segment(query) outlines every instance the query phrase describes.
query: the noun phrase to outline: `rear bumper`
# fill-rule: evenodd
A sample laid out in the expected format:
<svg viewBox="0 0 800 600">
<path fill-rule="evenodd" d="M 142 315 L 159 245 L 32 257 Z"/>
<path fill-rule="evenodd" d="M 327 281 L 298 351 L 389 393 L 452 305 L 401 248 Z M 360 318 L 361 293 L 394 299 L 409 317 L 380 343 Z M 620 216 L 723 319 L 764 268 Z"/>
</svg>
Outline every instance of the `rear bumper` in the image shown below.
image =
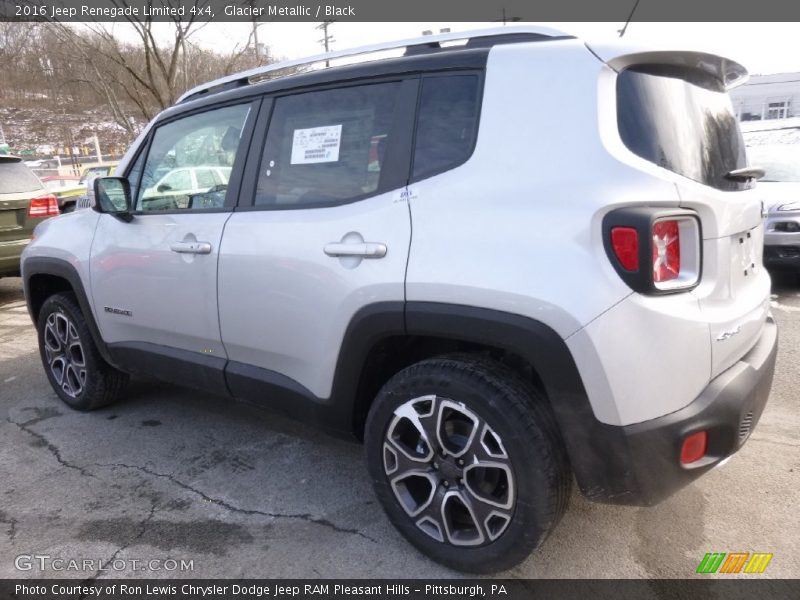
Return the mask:
<svg viewBox="0 0 800 600">
<path fill-rule="evenodd" d="M 593 463 L 604 472 L 579 482 L 585 495 L 593 500 L 621 504 L 648 506 L 660 502 L 701 475 L 738 450 L 746 441 L 761 415 L 770 392 L 777 352 L 777 328 L 773 320 L 769 318 L 758 341 L 751 351 L 730 368 L 715 378 L 693 402 L 684 408 L 668 415 L 633 425 L 619 427 L 605 426 L 596 430 L 605 440 L 594 440 L 594 448 L 603 450 L 603 457 Z M 703 430 L 708 432 L 708 449 L 705 457 L 687 467 L 680 464 L 681 445 L 686 436 Z"/>
<path fill-rule="evenodd" d="M 23 251 L 30 241 L 30 239 L 26 238 L 24 239 L 5 242 L 0 242 L 0 276 L 19 275 L 20 271 L 20 258 Z"/>
</svg>

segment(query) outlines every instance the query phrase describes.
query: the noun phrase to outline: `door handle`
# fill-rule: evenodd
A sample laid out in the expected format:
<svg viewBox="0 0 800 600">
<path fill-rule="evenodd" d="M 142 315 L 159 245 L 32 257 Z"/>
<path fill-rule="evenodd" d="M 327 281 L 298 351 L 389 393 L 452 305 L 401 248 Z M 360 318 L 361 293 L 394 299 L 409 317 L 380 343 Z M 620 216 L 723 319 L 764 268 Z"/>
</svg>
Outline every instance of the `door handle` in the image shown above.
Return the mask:
<svg viewBox="0 0 800 600">
<path fill-rule="evenodd" d="M 210 254 L 212 249 L 210 242 L 200 242 L 196 241 L 194 242 L 173 242 L 170 247 L 173 252 L 188 254 Z"/>
<path fill-rule="evenodd" d="M 370 242 L 355 243 L 337 242 L 332 242 L 324 245 L 324 251 L 326 255 L 334 257 L 352 257 L 375 258 L 381 258 L 385 256 L 387 252 L 386 244 Z"/>
</svg>

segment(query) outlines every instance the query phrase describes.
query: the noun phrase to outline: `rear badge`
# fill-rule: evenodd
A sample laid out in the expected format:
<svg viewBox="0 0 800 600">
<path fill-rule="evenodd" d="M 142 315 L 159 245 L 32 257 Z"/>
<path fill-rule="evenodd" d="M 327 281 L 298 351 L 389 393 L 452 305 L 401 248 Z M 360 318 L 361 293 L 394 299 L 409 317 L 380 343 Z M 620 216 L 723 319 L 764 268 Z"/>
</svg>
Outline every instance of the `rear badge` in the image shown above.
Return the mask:
<svg viewBox="0 0 800 600">
<path fill-rule="evenodd" d="M 740 333 L 741 331 L 741 326 L 737 326 L 735 329 L 728 331 L 723 332 L 716 337 L 716 341 L 724 341 Z"/>
<path fill-rule="evenodd" d="M 106 306 L 104 308 L 105 312 L 113 314 L 131 317 L 133 313 L 129 310 L 127 310 L 116 308 Z"/>
</svg>

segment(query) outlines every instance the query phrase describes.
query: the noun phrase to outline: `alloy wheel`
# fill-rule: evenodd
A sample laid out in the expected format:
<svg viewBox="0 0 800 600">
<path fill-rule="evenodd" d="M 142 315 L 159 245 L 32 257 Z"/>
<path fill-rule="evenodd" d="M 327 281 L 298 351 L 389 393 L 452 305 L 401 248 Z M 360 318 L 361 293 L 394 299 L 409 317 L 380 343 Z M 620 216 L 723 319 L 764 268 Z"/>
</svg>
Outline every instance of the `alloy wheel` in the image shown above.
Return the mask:
<svg viewBox="0 0 800 600">
<path fill-rule="evenodd" d="M 56 383 L 66 395 L 72 398 L 79 396 L 85 388 L 87 379 L 87 370 L 84 350 L 75 325 L 66 314 L 59 312 L 53 312 L 47 317 L 43 338 L 46 359 L 51 373 Z"/>
<path fill-rule="evenodd" d="M 494 541 L 503 533 L 513 517 L 516 499 L 513 470 L 508 454 L 499 435 L 482 419 L 462 403 L 434 395 L 428 395 L 409 400 L 396 409 L 385 436 L 383 447 L 383 462 L 384 470 L 396 499 L 418 528 L 437 541 L 457 546 L 480 546 Z"/>
</svg>

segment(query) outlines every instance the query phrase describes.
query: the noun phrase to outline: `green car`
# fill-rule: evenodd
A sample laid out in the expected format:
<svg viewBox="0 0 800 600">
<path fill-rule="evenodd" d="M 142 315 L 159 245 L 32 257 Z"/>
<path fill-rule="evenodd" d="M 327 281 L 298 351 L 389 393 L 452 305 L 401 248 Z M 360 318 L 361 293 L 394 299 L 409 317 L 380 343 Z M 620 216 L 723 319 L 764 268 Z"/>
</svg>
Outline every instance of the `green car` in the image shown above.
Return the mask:
<svg viewBox="0 0 800 600">
<path fill-rule="evenodd" d="M 39 179 L 22 161 L 18 156 L 0 155 L 0 277 L 9 276 L 20 276 L 20 255 L 32 237 L 35 226 L 45 219 L 59 214 L 58 202 L 56 196 L 47 191 Z"/>
</svg>

